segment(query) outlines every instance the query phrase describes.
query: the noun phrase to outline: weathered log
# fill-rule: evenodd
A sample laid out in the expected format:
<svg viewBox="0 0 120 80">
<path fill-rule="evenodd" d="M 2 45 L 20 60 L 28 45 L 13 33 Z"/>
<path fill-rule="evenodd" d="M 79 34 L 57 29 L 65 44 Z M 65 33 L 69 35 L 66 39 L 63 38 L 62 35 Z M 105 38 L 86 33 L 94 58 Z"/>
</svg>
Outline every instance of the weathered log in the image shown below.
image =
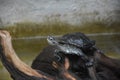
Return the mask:
<svg viewBox="0 0 120 80">
<path fill-rule="evenodd" d="M 95 52 L 95 57 L 97 61 L 97 62 L 101 67 L 109 69 L 118 79 L 119 80 L 120 78 L 120 60 L 118 59 L 114 59 L 109 57 L 98 51 Z M 111 77 L 110 75 L 109 77 Z M 98 67 L 99 69 L 99 66 Z"/>
<path fill-rule="evenodd" d="M 45 74 L 40 73 L 42 74 L 38 73 L 35 69 L 33 69 L 20 60 L 17 56 L 12 46 L 11 37 L 9 33 L 6 31 L 2 30 L 0 31 L 1 43 L 1 47 L 0 45 L 1 49 L 0 52 L 1 60 L 3 64 L 9 72 L 13 78 L 13 79 L 18 80 L 23 80 L 21 79 L 26 80 L 36 80 L 40 79 L 42 80 L 46 80 L 48 79 L 53 80 L 53 79 L 49 77 L 44 75 Z"/>
<path fill-rule="evenodd" d="M 62 80 L 60 79 L 65 80 L 77 80 L 73 75 L 69 73 L 67 69 L 68 69 L 69 66 L 65 65 L 70 63 L 69 62 L 66 57 L 65 60 L 64 64 L 59 63 L 55 62 L 53 63 L 56 63 L 57 67 L 59 67 L 59 68 L 57 68 L 54 66 L 57 70 L 58 69 L 59 73 L 59 76 L 50 76 L 49 74 L 45 73 L 40 70 L 37 70 L 33 69 L 19 59 L 14 50 L 12 46 L 11 38 L 10 34 L 6 31 L 2 30 L 0 30 L 0 38 L 1 36 L 0 43 L 1 43 L 0 46 L 0 58 L 4 66 L 8 71 L 13 79 L 16 80 Z"/>
</svg>

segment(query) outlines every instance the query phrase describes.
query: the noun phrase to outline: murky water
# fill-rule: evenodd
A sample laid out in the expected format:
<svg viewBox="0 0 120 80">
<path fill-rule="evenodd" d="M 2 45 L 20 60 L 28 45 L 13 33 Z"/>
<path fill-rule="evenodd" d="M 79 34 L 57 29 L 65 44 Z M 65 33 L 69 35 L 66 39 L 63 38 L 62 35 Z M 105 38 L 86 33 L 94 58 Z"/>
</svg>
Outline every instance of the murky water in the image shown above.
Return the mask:
<svg viewBox="0 0 120 80">
<path fill-rule="evenodd" d="M 40 39 L 19 39 L 13 40 L 13 44 L 14 48 L 16 51 L 16 52 L 21 59 L 28 64 L 31 65 L 31 64 L 33 60 L 39 53 L 44 47 L 48 45 L 46 39 L 44 38 Z M 89 36 L 91 39 L 96 40 L 96 46 L 102 50 L 103 50 L 103 52 L 112 57 L 116 58 L 120 58 L 120 35 L 101 35 L 97 36 Z M 2 65 L 0 61 L 0 80 L 13 80 L 11 79 L 10 79 L 10 75 L 8 73 Z"/>
</svg>

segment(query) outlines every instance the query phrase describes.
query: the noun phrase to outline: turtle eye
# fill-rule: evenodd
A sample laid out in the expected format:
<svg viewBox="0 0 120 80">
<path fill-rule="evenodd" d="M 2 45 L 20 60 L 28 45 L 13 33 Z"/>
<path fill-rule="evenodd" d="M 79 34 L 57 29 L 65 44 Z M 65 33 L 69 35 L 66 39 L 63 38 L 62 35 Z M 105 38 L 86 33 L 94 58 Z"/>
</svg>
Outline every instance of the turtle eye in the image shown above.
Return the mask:
<svg viewBox="0 0 120 80">
<path fill-rule="evenodd" d="M 51 37 L 48 39 L 53 40 L 53 38 Z"/>
<path fill-rule="evenodd" d="M 52 36 L 48 36 L 49 41 L 50 40 L 54 40 L 54 39 Z"/>
</svg>

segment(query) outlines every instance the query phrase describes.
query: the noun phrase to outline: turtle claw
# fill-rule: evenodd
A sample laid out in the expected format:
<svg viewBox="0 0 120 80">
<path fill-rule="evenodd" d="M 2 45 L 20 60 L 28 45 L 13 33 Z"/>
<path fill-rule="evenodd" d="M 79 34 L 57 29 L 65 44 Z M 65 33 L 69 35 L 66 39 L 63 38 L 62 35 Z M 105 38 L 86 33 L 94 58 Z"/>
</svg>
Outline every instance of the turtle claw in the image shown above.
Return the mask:
<svg viewBox="0 0 120 80">
<path fill-rule="evenodd" d="M 90 67 L 94 65 L 94 60 L 92 59 L 87 62 L 85 64 L 86 67 Z"/>
<path fill-rule="evenodd" d="M 60 62 L 61 58 L 58 54 L 54 54 L 54 55 L 58 62 L 59 60 Z"/>
<path fill-rule="evenodd" d="M 61 58 L 59 55 L 60 51 L 56 49 L 54 55 L 58 62 L 59 60 L 60 62 Z"/>
<path fill-rule="evenodd" d="M 84 65 L 86 65 L 86 67 L 90 67 L 94 65 L 93 64 L 92 62 L 88 62 Z"/>
</svg>

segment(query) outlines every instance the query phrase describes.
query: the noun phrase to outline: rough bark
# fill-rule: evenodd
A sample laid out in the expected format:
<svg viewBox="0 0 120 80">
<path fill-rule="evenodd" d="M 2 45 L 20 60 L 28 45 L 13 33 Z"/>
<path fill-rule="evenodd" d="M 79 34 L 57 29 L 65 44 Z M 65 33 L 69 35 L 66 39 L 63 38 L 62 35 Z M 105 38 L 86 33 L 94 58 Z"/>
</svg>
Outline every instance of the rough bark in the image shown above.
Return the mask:
<svg viewBox="0 0 120 80">
<path fill-rule="evenodd" d="M 4 66 L 8 71 L 13 79 L 16 80 L 77 80 L 74 76 L 69 73 L 67 69 L 68 69 L 69 65 L 68 66 L 66 65 L 70 63 L 69 62 L 68 60 L 63 63 L 65 64 L 63 64 L 56 62 L 55 62 L 58 68 L 55 67 L 54 65 L 54 67 L 57 69 L 58 69 L 59 73 L 59 76 L 50 76 L 49 74 L 45 73 L 40 70 L 37 70 L 30 67 L 22 61 L 19 58 L 15 52 L 12 46 L 11 37 L 9 33 L 9 32 L 2 30 L 0 30 L 0 39 L 1 37 L 0 42 L 0 58 Z M 51 65 L 53 66 L 53 64 Z M 65 59 L 66 61 L 66 58 Z"/>
</svg>

